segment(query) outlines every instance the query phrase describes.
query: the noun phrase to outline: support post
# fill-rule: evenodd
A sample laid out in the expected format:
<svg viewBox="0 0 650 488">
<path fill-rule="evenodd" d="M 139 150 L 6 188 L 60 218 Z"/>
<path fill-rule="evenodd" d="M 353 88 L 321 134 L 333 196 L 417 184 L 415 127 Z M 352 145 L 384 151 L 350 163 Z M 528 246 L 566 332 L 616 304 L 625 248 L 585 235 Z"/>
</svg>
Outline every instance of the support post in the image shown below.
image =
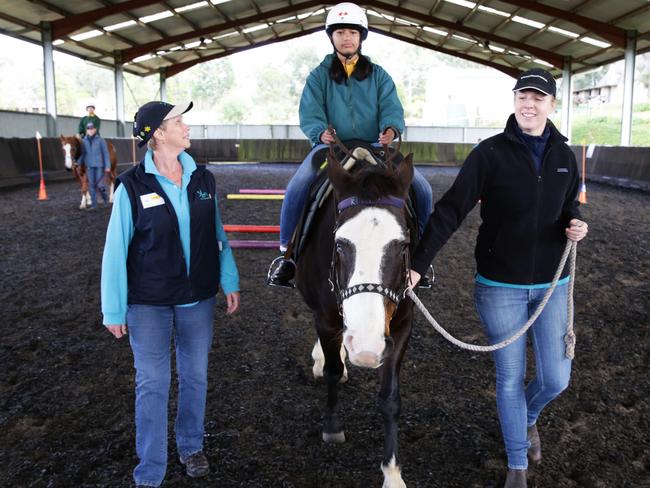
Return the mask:
<svg viewBox="0 0 650 488">
<path fill-rule="evenodd" d="M 117 137 L 125 137 L 126 131 L 124 99 L 124 77 L 122 59 L 121 53 L 119 51 L 115 51 L 114 57 L 115 63 L 114 77 L 115 83 L 116 116 L 117 124 Z"/>
<path fill-rule="evenodd" d="M 50 22 L 41 22 L 42 30 L 43 57 L 44 69 L 44 76 L 45 94 L 46 112 L 47 136 L 56 138 L 58 130 L 56 100 L 56 90 L 54 66 L 53 55 L 52 32 Z"/>
<path fill-rule="evenodd" d="M 567 137 L 571 142 L 571 130 L 573 106 L 572 101 L 572 69 L 571 58 L 567 57 L 564 62 L 562 81 L 562 92 L 561 131 L 565 137 Z"/>
<path fill-rule="evenodd" d="M 622 109 L 621 138 L 620 146 L 627 146 L 631 145 L 631 135 L 633 104 L 633 92 L 635 73 L 635 67 L 636 47 L 637 35 L 636 31 L 628 31 L 625 53 L 624 78 L 623 104 Z"/>
<path fill-rule="evenodd" d="M 166 84 L 166 74 L 164 69 L 161 69 L 159 73 L 160 73 L 159 77 L 159 82 L 160 100 L 164 102 L 167 102 Z"/>
</svg>

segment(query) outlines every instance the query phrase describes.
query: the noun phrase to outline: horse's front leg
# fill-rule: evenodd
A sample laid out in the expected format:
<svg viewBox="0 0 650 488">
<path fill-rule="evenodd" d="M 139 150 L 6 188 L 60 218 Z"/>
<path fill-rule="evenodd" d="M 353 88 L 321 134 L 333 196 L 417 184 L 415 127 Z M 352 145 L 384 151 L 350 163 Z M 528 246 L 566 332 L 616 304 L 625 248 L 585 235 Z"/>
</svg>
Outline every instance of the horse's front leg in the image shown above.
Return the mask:
<svg viewBox="0 0 650 488">
<path fill-rule="evenodd" d="M 398 460 L 398 425 L 401 409 L 401 403 L 399 377 L 400 366 L 410 334 L 410 322 L 402 327 L 393 335 L 394 349 L 390 355 L 385 360 L 380 370 L 381 384 L 378 401 L 379 409 L 383 417 L 384 437 L 384 453 L 381 467 L 384 477 L 383 488 L 407 488 L 402 478 L 400 466 Z"/>
<path fill-rule="evenodd" d="M 340 354 L 342 321 L 338 314 L 330 314 L 329 319 L 316 313 L 316 325 L 324 356 L 323 376 L 327 386 L 327 398 L 323 414 L 323 427 L 322 438 L 324 442 L 333 443 L 345 443 L 345 436 L 343 426 L 336 411 L 338 400 L 339 383 L 343 375 L 344 367 Z"/>
<path fill-rule="evenodd" d="M 322 347 L 321 348 L 320 340 L 317 340 L 312 350 L 312 354 L 311 355 L 314 362 L 313 366 L 312 371 L 314 378 L 321 378 L 324 376 L 323 371 L 325 359 Z M 345 348 L 341 343 L 340 352 L 340 356 L 344 366 L 343 374 L 341 378 L 340 382 L 343 383 L 347 382 L 348 378 L 348 372 L 346 367 L 345 362 L 347 355 Z"/>
<path fill-rule="evenodd" d="M 384 436 L 384 453 L 381 467 L 384 477 L 383 488 L 405 488 L 406 486 L 401 476 L 401 470 L 398 461 L 398 423 L 401 410 L 401 399 L 399 391 L 399 378 L 394 363 L 388 362 L 383 365 L 382 378 L 382 385 L 378 400 L 379 408 L 383 418 Z"/>
</svg>

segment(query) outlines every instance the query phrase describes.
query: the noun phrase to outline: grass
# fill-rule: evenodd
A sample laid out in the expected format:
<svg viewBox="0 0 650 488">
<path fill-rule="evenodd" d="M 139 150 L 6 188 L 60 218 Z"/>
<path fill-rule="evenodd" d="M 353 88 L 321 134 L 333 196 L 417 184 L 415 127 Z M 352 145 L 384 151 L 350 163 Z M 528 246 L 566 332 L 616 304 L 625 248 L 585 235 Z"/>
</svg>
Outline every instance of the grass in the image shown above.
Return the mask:
<svg viewBox="0 0 650 488">
<path fill-rule="evenodd" d="M 573 122 L 571 139 L 573 144 L 587 144 L 594 143 L 600 145 L 620 145 L 620 138 L 621 122 L 619 117 L 602 117 L 576 117 Z M 632 137 L 631 144 L 634 146 L 650 146 L 650 119 L 641 116 L 635 112 L 632 124 Z"/>
</svg>

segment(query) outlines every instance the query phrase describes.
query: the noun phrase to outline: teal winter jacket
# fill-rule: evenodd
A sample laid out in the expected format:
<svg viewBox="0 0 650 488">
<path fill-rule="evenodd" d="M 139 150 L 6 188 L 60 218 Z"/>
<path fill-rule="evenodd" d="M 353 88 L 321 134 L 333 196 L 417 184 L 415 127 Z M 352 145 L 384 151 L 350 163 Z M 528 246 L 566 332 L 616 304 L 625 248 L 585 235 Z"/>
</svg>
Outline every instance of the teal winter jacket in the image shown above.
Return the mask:
<svg viewBox="0 0 650 488">
<path fill-rule="evenodd" d="M 373 63 L 371 75 L 359 82 L 353 75 L 340 84 L 331 79 L 329 74 L 332 61 L 339 62 L 334 54 L 329 54 L 308 76 L 301 98 L 299 110 L 300 124 L 303 131 L 313 145 L 320 144 L 320 136 L 331 124 L 342 141 L 357 139 L 371 143 L 377 141 L 379 133 L 390 127 L 401 133 L 404 131 L 404 112 L 393 81 L 389 74 L 378 65 Z"/>
</svg>

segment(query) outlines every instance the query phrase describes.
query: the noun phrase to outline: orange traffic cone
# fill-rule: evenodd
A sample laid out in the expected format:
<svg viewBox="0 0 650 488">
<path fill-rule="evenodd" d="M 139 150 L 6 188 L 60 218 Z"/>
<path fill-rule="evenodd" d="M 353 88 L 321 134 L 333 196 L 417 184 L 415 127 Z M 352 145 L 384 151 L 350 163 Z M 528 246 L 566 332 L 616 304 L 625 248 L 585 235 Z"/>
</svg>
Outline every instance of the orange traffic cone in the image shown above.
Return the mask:
<svg viewBox="0 0 650 488">
<path fill-rule="evenodd" d="M 39 191 L 38 200 L 48 200 L 45 184 L 43 173 L 42 154 L 41 145 L 40 141 L 41 137 L 40 133 L 36 130 L 36 137 L 38 153 L 39 162 L 40 180 L 40 186 Z"/>
<path fill-rule="evenodd" d="M 38 197 L 38 200 L 48 200 L 44 178 L 40 180 L 40 185 Z"/>
<path fill-rule="evenodd" d="M 586 204 L 587 202 L 587 195 L 586 184 L 583 182 L 580 189 L 578 200 L 581 204 Z"/>
<path fill-rule="evenodd" d="M 579 193 L 578 200 L 581 204 L 587 204 L 587 195 L 586 182 L 585 184 L 586 178 L 586 147 L 583 143 L 582 150 L 582 182 Z"/>
</svg>

